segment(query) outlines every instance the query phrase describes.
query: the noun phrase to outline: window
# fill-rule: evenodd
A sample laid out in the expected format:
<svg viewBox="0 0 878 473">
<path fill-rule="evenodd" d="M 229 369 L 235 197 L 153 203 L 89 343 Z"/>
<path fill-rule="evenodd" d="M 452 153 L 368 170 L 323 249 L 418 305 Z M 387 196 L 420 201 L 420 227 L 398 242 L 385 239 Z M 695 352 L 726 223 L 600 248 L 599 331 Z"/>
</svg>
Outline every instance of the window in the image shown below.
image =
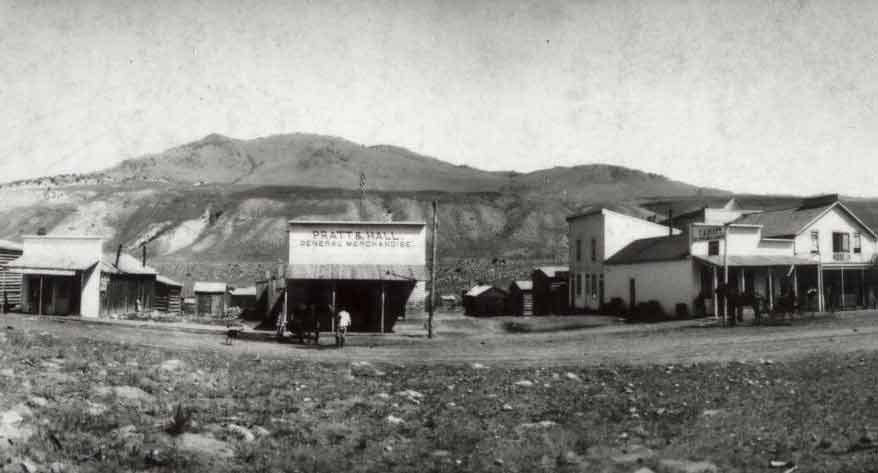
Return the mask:
<svg viewBox="0 0 878 473">
<path fill-rule="evenodd" d="M 590 292 L 591 276 L 588 272 L 585 275 L 585 281 L 584 290 L 586 297 Z"/>
<path fill-rule="evenodd" d="M 595 299 L 597 297 L 598 289 L 598 275 L 593 273 L 592 278 L 592 295 Z"/>
<path fill-rule="evenodd" d="M 596 260 L 597 262 L 597 252 L 596 239 L 592 237 L 591 242 L 591 261 L 595 262 Z"/>
<path fill-rule="evenodd" d="M 719 255 L 720 249 L 719 241 L 717 240 L 713 240 L 708 242 L 708 256 L 715 256 Z"/>
<path fill-rule="evenodd" d="M 576 261 L 581 261 L 582 259 L 582 240 L 577 238 L 576 243 Z"/>
<path fill-rule="evenodd" d="M 604 275 L 600 273 L 599 278 L 599 301 L 602 305 L 604 302 L 604 291 L 605 293 L 604 284 Z"/>
<path fill-rule="evenodd" d="M 582 275 L 577 273 L 576 278 L 576 295 L 581 297 L 582 293 Z"/>
<path fill-rule="evenodd" d="M 832 235 L 833 253 L 846 253 L 850 252 L 850 234 L 844 233 L 834 232 Z"/>
<path fill-rule="evenodd" d="M 811 232 L 811 254 L 815 254 L 819 253 L 819 232 L 815 230 Z"/>
<path fill-rule="evenodd" d="M 854 242 L 853 249 L 854 253 L 861 253 L 861 234 L 858 232 L 854 234 Z"/>
</svg>

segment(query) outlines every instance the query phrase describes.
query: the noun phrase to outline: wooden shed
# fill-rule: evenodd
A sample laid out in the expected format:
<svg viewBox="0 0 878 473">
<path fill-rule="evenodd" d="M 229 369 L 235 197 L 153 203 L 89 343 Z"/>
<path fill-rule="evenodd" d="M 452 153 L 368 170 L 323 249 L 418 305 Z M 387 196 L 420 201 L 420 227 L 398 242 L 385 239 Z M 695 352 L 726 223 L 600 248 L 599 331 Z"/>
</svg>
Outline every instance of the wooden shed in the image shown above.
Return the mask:
<svg viewBox="0 0 878 473">
<path fill-rule="evenodd" d="M 568 266 L 544 266 L 534 269 L 531 277 L 533 301 L 533 315 L 567 314 L 569 310 L 569 271 Z"/>
<path fill-rule="evenodd" d="M 183 284 L 161 275 L 156 276 L 155 296 L 154 309 L 168 313 L 181 313 L 182 309 L 182 292 Z"/>
<path fill-rule="evenodd" d="M 153 310 L 155 298 L 155 287 L 157 271 L 145 264 L 145 259 L 140 260 L 119 251 L 115 254 L 104 254 L 101 263 L 101 293 L 100 316 L 110 316 L 149 311 Z"/>
<path fill-rule="evenodd" d="M 5 240 L 0 240 L 0 312 L 4 312 L 8 311 L 14 307 L 19 306 L 21 302 L 21 286 L 22 276 L 19 272 L 8 271 L 6 266 L 9 262 L 18 258 L 23 254 L 23 247 L 21 244 Z"/>
<path fill-rule="evenodd" d="M 518 280 L 511 283 L 509 287 L 509 309 L 512 314 L 520 316 L 529 316 L 533 315 L 533 288 L 532 281 L 526 280 Z"/>
<path fill-rule="evenodd" d="M 224 282 L 200 282 L 195 282 L 193 290 L 196 300 L 196 316 L 216 316 L 223 315 L 228 305 L 228 285 Z"/>
<path fill-rule="evenodd" d="M 508 291 L 491 285 L 479 285 L 474 287 L 464 294 L 463 301 L 465 315 L 474 316 L 495 316 L 507 313 L 507 306 Z"/>
<path fill-rule="evenodd" d="M 235 288 L 230 291 L 230 307 L 236 307 L 242 310 L 242 314 L 253 314 L 257 309 L 258 295 L 257 286 L 249 286 L 247 287 L 239 287 Z"/>
</svg>

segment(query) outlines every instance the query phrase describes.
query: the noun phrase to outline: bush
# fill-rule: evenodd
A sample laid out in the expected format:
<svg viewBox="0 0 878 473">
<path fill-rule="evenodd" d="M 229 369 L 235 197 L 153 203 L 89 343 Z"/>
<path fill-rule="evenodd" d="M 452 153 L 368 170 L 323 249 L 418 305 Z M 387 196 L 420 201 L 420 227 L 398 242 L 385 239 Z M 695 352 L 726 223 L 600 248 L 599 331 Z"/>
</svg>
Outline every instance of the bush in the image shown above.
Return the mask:
<svg viewBox="0 0 878 473">
<path fill-rule="evenodd" d="M 646 302 L 642 302 L 636 305 L 633 309 L 629 311 L 628 316 L 629 321 L 636 322 L 656 322 L 666 320 L 669 318 L 659 302 L 655 300 L 651 300 Z"/>
<path fill-rule="evenodd" d="M 675 314 L 676 318 L 681 319 L 689 318 L 689 312 L 687 304 L 683 303 L 677 303 L 675 306 Z"/>
<path fill-rule="evenodd" d="M 600 313 L 608 315 L 621 316 L 625 314 L 626 308 L 626 304 L 621 298 L 615 297 L 611 298 L 609 302 L 605 302 L 600 308 Z"/>
</svg>

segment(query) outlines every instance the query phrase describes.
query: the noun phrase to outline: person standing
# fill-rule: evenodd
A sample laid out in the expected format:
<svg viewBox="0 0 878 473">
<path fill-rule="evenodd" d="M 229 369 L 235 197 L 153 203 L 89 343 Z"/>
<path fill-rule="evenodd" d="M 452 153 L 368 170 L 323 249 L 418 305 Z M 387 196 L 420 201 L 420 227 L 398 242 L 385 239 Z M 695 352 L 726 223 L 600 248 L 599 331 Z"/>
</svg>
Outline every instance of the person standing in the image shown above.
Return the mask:
<svg viewBox="0 0 878 473">
<path fill-rule="evenodd" d="M 344 308 L 339 311 L 336 317 L 336 345 L 339 349 L 343 347 L 346 339 L 346 334 L 351 323 L 351 315 Z"/>
</svg>

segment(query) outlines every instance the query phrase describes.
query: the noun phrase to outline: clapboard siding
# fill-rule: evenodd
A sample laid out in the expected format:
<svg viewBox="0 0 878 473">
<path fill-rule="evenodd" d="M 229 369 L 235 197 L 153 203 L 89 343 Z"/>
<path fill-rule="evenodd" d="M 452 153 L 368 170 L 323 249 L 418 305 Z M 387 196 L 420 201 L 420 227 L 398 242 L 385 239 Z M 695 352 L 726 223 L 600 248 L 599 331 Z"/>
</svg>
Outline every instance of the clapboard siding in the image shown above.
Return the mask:
<svg viewBox="0 0 878 473">
<path fill-rule="evenodd" d="M 21 274 L 13 272 L 9 272 L 5 271 L 5 267 L 9 262 L 18 258 L 22 255 L 22 251 L 2 248 L 0 248 L 0 266 L 4 266 L 0 272 L 0 298 L 2 298 L 2 291 L 6 292 L 6 299 L 10 308 L 20 304 L 21 300 Z M 0 304 L 2 304 L 2 299 L 0 299 Z"/>
</svg>

